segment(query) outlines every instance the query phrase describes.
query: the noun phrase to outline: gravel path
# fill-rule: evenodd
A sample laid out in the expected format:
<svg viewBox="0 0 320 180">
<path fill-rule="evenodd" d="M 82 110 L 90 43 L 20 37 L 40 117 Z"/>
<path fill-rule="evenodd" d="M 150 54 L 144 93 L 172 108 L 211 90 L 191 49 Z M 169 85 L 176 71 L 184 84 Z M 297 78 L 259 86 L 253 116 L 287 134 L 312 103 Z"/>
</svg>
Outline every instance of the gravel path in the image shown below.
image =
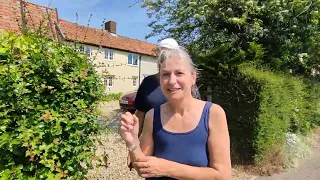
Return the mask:
<svg viewBox="0 0 320 180">
<path fill-rule="evenodd" d="M 127 156 L 127 152 L 126 147 L 120 136 L 118 132 L 118 127 L 119 117 L 121 113 L 119 107 L 118 101 L 114 101 L 101 104 L 102 115 L 105 117 L 98 122 L 101 124 L 107 126 L 105 133 L 102 134 L 101 139 L 102 144 L 97 144 L 97 151 L 96 155 L 100 156 L 101 155 L 106 154 L 108 159 L 107 167 L 103 166 L 89 171 L 88 175 L 88 179 L 107 180 L 143 180 L 137 174 L 134 170 L 130 171 L 129 170 L 126 165 Z"/>
</svg>

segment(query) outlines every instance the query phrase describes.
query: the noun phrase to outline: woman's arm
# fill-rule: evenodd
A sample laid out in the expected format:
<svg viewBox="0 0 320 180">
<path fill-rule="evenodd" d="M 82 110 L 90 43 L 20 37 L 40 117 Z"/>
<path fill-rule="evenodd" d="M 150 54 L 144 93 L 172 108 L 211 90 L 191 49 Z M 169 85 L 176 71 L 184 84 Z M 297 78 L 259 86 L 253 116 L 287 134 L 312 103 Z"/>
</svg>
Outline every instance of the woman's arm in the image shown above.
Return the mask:
<svg viewBox="0 0 320 180">
<path fill-rule="evenodd" d="M 200 167 L 195 167 L 181 164 L 169 161 L 163 159 L 163 167 L 167 167 L 164 173 L 165 176 L 170 177 L 181 180 L 194 180 L 198 179 L 205 180 L 227 180 L 231 179 L 231 170 L 230 147 L 230 143 L 226 117 L 224 110 L 218 105 L 213 104 L 210 110 L 209 127 L 208 147 L 209 151 L 210 167 L 206 168 Z"/>
<path fill-rule="evenodd" d="M 131 147 L 138 146 L 133 151 L 129 151 L 131 161 L 134 162 L 138 159 L 144 159 L 146 155 L 147 156 L 151 156 L 153 153 L 153 145 L 154 147 L 153 140 L 153 135 L 152 137 L 153 129 L 153 115 L 154 111 L 152 108 L 151 110 L 147 112 L 145 117 L 143 129 L 141 134 L 140 137 L 135 140 L 130 144 L 127 144 L 127 147 Z M 138 127 L 140 126 L 138 125 L 137 125 Z"/>
<path fill-rule="evenodd" d="M 139 126 L 138 137 L 140 137 L 140 135 L 141 135 L 144 122 L 144 119 L 145 113 L 141 111 L 137 110 L 136 109 L 135 114 L 139 120 Z M 132 167 L 132 163 L 130 157 L 130 153 L 128 153 L 127 160 L 127 164 L 131 172 Z"/>
<path fill-rule="evenodd" d="M 138 135 L 140 138 L 140 136 L 142 132 L 143 124 L 144 126 L 145 113 L 139 110 L 137 110 L 136 109 L 135 114 L 138 118 L 139 120 L 139 131 Z"/>
</svg>

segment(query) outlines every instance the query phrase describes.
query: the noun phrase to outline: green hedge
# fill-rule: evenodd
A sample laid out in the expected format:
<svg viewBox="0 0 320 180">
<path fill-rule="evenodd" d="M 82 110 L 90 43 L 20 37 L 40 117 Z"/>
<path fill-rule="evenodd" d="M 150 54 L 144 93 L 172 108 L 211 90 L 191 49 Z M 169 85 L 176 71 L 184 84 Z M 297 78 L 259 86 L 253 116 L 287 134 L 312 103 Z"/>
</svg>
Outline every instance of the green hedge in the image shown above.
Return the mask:
<svg viewBox="0 0 320 180">
<path fill-rule="evenodd" d="M 301 79 L 283 75 L 270 72 L 266 70 L 259 70 L 253 67 L 247 66 L 240 67 L 240 72 L 248 78 L 254 79 L 260 91 L 257 91 L 256 94 L 259 98 L 259 110 L 258 115 L 255 120 L 256 121 L 253 134 L 254 134 L 253 143 L 255 162 L 269 161 L 266 158 L 274 156 L 280 151 L 285 142 L 285 133 L 289 131 L 296 132 L 307 132 L 310 128 L 308 120 L 303 116 L 306 112 L 305 102 L 304 98 L 306 95 L 306 87 Z"/>
<path fill-rule="evenodd" d="M 94 136 L 98 131 L 98 126 L 95 121 L 99 116 L 97 109 L 98 103 L 102 98 L 104 89 L 99 77 L 90 62 L 85 56 L 75 53 L 75 50 L 64 44 L 53 42 L 41 36 L 30 34 L 20 36 L 3 31 L 0 35 L 0 179 L 82 179 L 89 169 L 94 158 Z"/>
<path fill-rule="evenodd" d="M 121 98 L 123 93 L 119 92 L 121 93 L 110 93 L 106 94 L 103 98 L 103 101 L 109 102 L 110 101 L 120 100 L 120 98 Z"/>
<path fill-rule="evenodd" d="M 307 112 L 306 117 L 307 118 L 310 120 L 310 124 L 311 128 L 314 128 L 320 126 L 320 81 L 319 77 L 317 80 L 316 78 L 311 80 L 306 80 L 305 82 L 307 85 L 307 93 L 308 91 L 306 98 L 306 109 L 308 110 L 308 114 Z"/>
<path fill-rule="evenodd" d="M 283 147 L 285 140 L 285 133 L 289 131 L 296 133 L 307 133 L 318 121 L 319 114 L 315 113 L 315 108 L 309 108 L 317 103 L 315 101 L 309 102 L 308 99 L 314 98 L 319 90 L 318 86 L 314 86 L 300 78 L 290 76 L 271 72 L 262 68 L 258 68 L 253 65 L 243 64 L 232 70 L 221 72 L 220 76 L 212 83 L 213 94 L 213 102 L 220 104 L 226 110 L 231 141 L 231 147 L 233 162 L 252 162 L 259 163 L 270 160 L 270 157 L 278 156 Z M 312 97 L 309 92 L 312 92 Z"/>
</svg>

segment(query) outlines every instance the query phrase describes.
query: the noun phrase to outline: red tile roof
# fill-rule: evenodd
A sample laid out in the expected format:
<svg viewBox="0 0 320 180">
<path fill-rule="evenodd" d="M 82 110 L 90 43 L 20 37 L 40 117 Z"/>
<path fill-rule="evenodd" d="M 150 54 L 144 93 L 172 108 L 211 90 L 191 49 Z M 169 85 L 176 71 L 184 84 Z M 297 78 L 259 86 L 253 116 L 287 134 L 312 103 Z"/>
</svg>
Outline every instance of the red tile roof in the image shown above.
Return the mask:
<svg viewBox="0 0 320 180">
<path fill-rule="evenodd" d="M 22 7 L 25 13 L 26 27 L 33 30 L 38 30 L 41 24 L 42 32 L 44 32 L 44 28 L 47 28 L 45 32 L 52 38 L 52 33 L 50 28 L 50 24 L 54 27 L 52 22 L 57 20 L 56 9 L 41 6 L 31 3 L 18 0 L 0 0 L 0 29 L 4 29 L 10 31 L 20 33 L 22 24 L 21 7 Z M 56 35 L 55 29 L 53 28 L 53 34 Z M 50 17 L 50 21 L 49 23 L 48 17 Z M 20 6 L 20 1 L 22 3 Z"/>
<path fill-rule="evenodd" d="M 20 30 L 19 26 L 21 25 L 21 21 L 20 4 L 12 0 L 7 1 L 5 0 L 0 0 L 0 29 L 4 29 L 10 31 L 17 32 Z"/>
<path fill-rule="evenodd" d="M 80 25 L 63 20 L 59 19 L 59 24 L 60 28 L 65 36 L 67 40 L 76 41 L 93 45 L 109 48 L 127 51 L 146 55 L 155 56 L 153 50 L 156 45 L 138 40 L 129 38 L 123 36 L 111 34 L 106 30 L 98 29 Z"/>
</svg>

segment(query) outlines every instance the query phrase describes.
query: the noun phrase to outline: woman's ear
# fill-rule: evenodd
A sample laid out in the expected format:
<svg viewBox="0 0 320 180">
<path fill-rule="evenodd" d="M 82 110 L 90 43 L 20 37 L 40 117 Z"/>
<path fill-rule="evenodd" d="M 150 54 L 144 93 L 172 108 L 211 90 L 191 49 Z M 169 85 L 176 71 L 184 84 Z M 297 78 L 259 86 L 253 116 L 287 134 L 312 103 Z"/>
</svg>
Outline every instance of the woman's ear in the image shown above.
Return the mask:
<svg viewBox="0 0 320 180">
<path fill-rule="evenodd" d="M 193 71 L 192 74 L 192 84 L 194 85 L 196 82 L 197 75 L 196 71 Z"/>
</svg>

